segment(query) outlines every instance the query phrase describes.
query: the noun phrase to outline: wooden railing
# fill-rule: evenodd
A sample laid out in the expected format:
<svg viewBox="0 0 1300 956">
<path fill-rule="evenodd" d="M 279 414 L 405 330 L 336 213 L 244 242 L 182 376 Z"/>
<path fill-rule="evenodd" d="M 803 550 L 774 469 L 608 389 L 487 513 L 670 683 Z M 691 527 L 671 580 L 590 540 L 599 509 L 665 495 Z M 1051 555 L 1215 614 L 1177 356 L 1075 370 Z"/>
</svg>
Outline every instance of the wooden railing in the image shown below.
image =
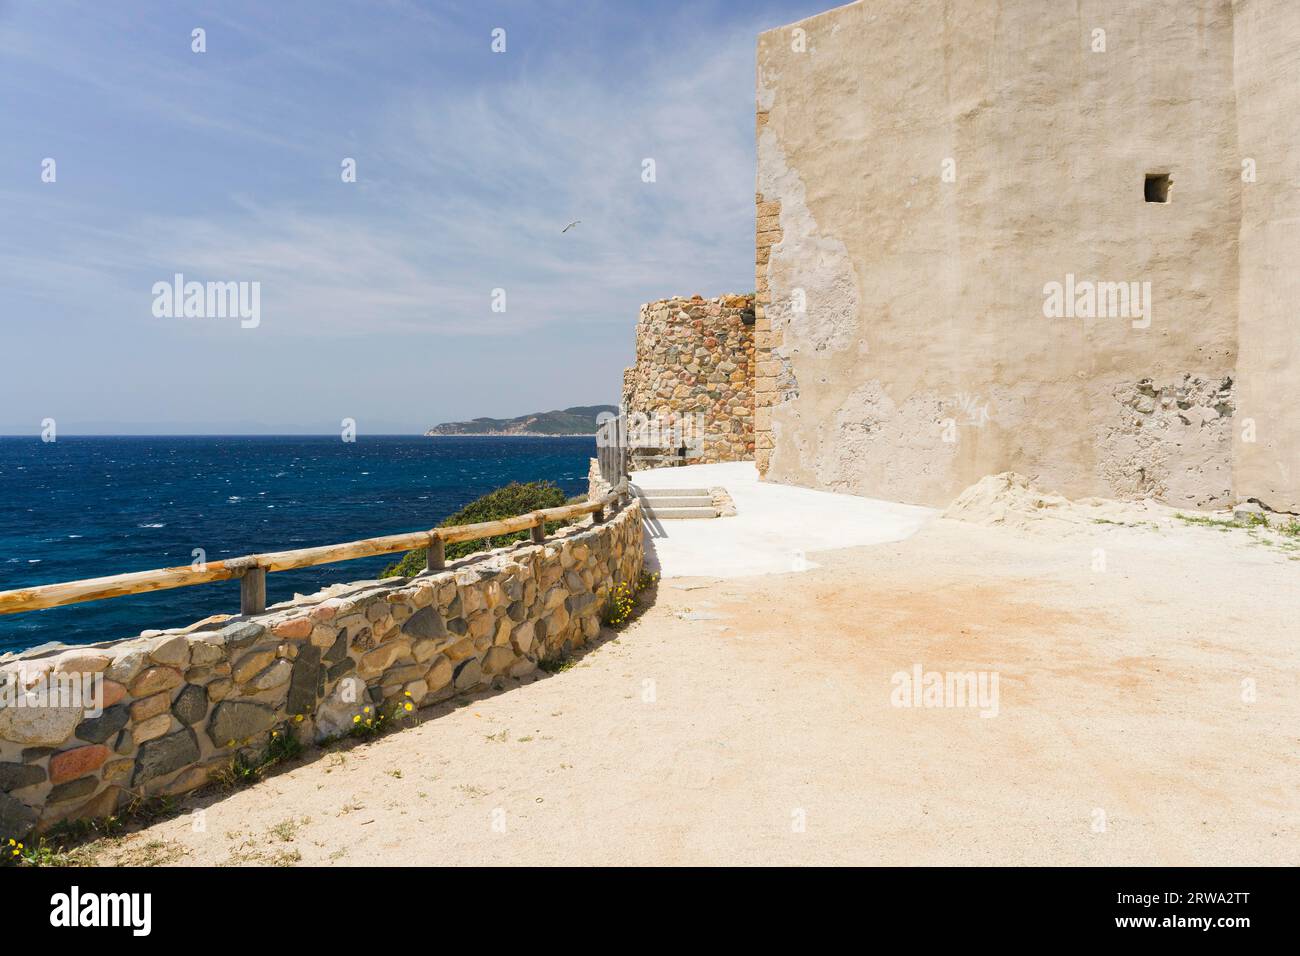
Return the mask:
<svg viewBox="0 0 1300 956">
<path fill-rule="evenodd" d="M 620 482 L 610 493 L 596 501 L 539 510 L 506 519 L 385 536 L 337 544 L 247 556 L 193 566 L 167 568 L 4 591 L 0 593 L 0 614 L 25 612 L 114 597 L 235 579 L 241 582 L 241 614 L 258 614 L 266 608 L 266 577 L 268 573 L 412 550 L 421 547 L 428 547 L 427 568 L 438 571 L 445 567 L 445 544 L 477 540 L 531 529 L 533 542 L 545 541 L 545 523 L 576 518 L 591 513 L 596 524 L 604 521 L 606 508 L 615 508 L 628 497 L 627 482 Z"/>
</svg>

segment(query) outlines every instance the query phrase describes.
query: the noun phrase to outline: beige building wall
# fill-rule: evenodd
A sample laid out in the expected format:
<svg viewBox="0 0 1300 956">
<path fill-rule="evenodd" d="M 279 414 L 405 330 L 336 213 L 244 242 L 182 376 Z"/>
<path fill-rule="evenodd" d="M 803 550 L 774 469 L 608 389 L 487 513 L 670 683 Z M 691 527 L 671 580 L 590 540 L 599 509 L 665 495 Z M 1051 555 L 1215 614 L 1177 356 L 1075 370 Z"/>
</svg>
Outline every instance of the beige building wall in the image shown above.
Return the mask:
<svg viewBox="0 0 1300 956">
<path fill-rule="evenodd" d="M 1255 182 L 1243 185 L 1240 231 L 1239 357 L 1238 366 L 1240 423 L 1236 433 L 1235 483 L 1239 492 L 1278 510 L 1300 511 L 1300 3 L 1283 0 L 1236 0 L 1234 26 L 1238 139 L 1243 159 L 1252 161 Z"/>
<path fill-rule="evenodd" d="M 1188 0 L 1176 4 L 1127 0 L 870 0 L 761 35 L 758 50 L 758 203 L 755 439 L 759 466 L 768 479 L 919 503 L 943 504 L 985 474 L 1016 469 L 1067 495 L 1156 496 L 1182 507 L 1217 507 L 1256 493 L 1273 507 L 1298 507 L 1296 413 L 1277 398 L 1296 395 L 1294 298 L 1281 300 L 1279 271 L 1297 259 L 1295 205 L 1300 5 L 1274 0 Z M 1151 294 L 1127 315 L 1098 315 L 1046 317 L 1049 283 L 1134 283 Z M 1169 203 L 1145 201 L 1147 175 L 1170 177 Z M 1246 401 L 1261 433 L 1247 453 L 1239 435 Z M 1259 182 L 1243 183 L 1242 160 L 1258 159 Z"/>
</svg>

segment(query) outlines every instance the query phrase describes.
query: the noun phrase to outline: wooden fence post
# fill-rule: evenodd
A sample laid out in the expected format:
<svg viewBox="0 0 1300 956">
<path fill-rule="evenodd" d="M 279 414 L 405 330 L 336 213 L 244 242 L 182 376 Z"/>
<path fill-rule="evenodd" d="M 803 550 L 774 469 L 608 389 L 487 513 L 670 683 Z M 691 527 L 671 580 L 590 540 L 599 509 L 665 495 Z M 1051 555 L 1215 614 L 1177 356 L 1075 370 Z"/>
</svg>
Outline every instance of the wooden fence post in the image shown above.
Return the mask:
<svg viewBox="0 0 1300 956">
<path fill-rule="evenodd" d="M 446 564 L 445 551 L 445 544 L 441 538 L 435 535 L 431 537 L 430 541 L 427 548 L 427 568 L 432 571 L 437 571 L 445 569 Z"/>
<path fill-rule="evenodd" d="M 537 544 L 545 543 L 546 538 L 544 520 L 539 520 L 538 524 L 534 525 L 531 529 L 531 533 L 532 541 Z"/>
<path fill-rule="evenodd" d="M 245 615 L 251 615 L 263 612 L 266 608 L 266 569 L 259 567 L 249 567 L 240 578 L 240 614 Z"/>
</svg>

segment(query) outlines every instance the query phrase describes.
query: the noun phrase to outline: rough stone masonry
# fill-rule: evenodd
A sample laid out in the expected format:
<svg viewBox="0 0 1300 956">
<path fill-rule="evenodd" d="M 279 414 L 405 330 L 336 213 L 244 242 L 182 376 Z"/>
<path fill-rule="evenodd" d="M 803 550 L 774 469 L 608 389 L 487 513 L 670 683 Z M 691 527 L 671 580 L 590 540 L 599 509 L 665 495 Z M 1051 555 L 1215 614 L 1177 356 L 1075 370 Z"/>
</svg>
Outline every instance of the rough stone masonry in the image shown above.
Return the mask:
<svg viewBox="0 0 1300 956">
<path fill-rule="evenodd" d="M 706 300 L 698 295 L 688 298 L 676 297 L 642 305 L 636 328 L 636 361 L 624 374 L 623 404 L 628 413 L 656 416 L 665 421 L 677 415 L 692 420 L 697 414 L 704 428 L 700 453 L 686 458 L 688 464 L 749 460 L 754 454 L 753 422 L 754 300 L 750 295 L 726 295 Z"/>
<path fill-rule="evenodd" d="M 350 732 L 359 718 L 380 712 L 404 714 L 406 702 L 421 707 L 533 672 L 541 660 L 558 657 L 598 635 L 604 599 L 618 582 L 636 583 L 644 558 L 639 505 L 633 502 L 603 523 L 565 528 L 542 544 L 523 543 L 465 559 L 442 572 L 344 585 L 208 629 L 153 633 L 136 639 L 25 654 L 0 665 L 0 679 L 21 682 L 24 691 L 60 675 L 89 675 L 103 681 L 102 712 L 89 717 L 84 707 L 59 699 L 28 707 L 0 700 L 0 841 L 66 820 L 107 817 L 137 797 L 183 794 L 206 784 L 241 752 L 253 760 L 266 750 L 270 734 L 293 732 L 318 742 Z"/>
</svg>

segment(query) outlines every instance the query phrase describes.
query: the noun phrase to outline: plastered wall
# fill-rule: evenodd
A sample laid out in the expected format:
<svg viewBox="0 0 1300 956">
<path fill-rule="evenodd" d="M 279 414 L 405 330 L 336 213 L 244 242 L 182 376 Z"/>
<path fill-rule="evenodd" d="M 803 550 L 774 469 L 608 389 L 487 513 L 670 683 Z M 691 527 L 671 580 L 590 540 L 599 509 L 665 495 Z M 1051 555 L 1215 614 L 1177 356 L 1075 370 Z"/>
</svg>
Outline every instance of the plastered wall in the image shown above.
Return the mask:
<svg viewBox="0 0 1300 956">
<path fill-rule="evenodd" d="M 758 466 L 767 479 L 938 506 L 986 474 L 1016 469 L 1069 496 L 1157 497 L 1181 507 L 1209 509 L 1252 495 L 1281 510 L 1300 510 L 1296 295 L 1300 45 L 1300 4 L 1271 0 L 1188 0 L 1182 3 L 1030 0 L 876 0 L 852 4 L 762 35 L 758 41 L 755 443 Z M 1147 202 L 1147 177 L 1169 177 L 1168 202 Z"/>
</svg>

